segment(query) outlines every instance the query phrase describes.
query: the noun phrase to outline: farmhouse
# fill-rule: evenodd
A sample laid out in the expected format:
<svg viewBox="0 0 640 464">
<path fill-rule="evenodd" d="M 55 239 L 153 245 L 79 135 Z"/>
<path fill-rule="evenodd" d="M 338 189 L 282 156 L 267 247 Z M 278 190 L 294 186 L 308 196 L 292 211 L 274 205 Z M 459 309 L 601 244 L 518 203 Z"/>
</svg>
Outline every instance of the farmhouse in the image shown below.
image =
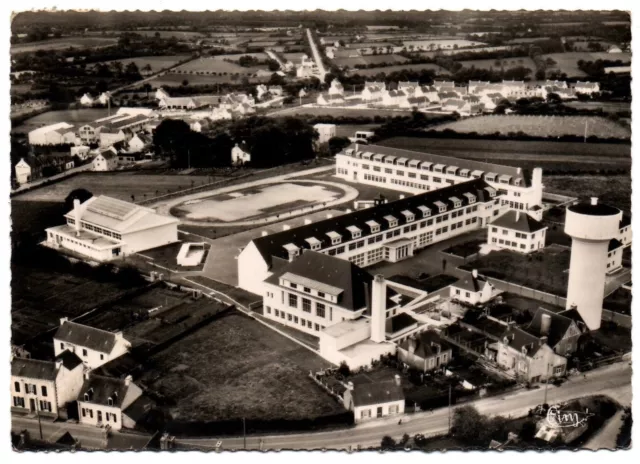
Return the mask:
<svg viewBox="0 0 640 464">
<path fill-rule="evenodd" d="M 350 382 L 349 387 L 344 395 L 344 404 L 347 409 L 354 411 L 354 421 L 357 423 L 371 419 L 403 414 L 405 409 L 405 397 L 401 385 L 399 375 L 394 380 L 371 382 L 363 382 L 356 385 Z"/>
<path fill-rule="evenodd" d="M 541 213 L 542 195 L 542 169 L 534 168 L 530 183 L 519 168 L 437 155 L 374 145 L 360 146 L 356 143 L 336 154 L 336 176 L 352 182 L 383 187 L 415 194 L 469 181 L 475 178 L 482 178 L 493 188 L 503 194 L 502 203 L 498 208 L 527 211 L 534 215 Z"/>
<path fill-rule="evenodd" d="M 513 376 L 516 380 L 532 383 L 538 383 L 554 377 L 559 377 L 565 374 L 567 361 L 565 357 L 557 354 L 550 348 L 545 337 L 536 337 L 521 329 L 514 327 L 509 327 L 502 335 L 498 341 L 489 345 L 486 351 L 486 355 L 489 360 L 494 361 L 508 374 Z"/>
<path fill-rule="evenodd" d="M 397 262 L 413 255 L 415 250 L 487 225 L 498 212 L 500 194 L 481 179 L 474 179 L 466 182 L 379 205 L 299 227 L 260 237 L 253 240 L 243 249 L 238 258 L 238 271 L 239 287 L 260 295 L 264 294 L 263 281 L 274 273 L 283 262 L 291 261 L 305 250 L 311 250 L 350 261 L 361 267 L 368 266 L 381 261 Z"/>
<path fill-rule="evenodd" d="M 117 168 L 117 151 L 112 147 L 107 148 L 109 149 L 101 150 L 100 152 L 94 159 L 92 163 L 92 167 L 94 171 L 111 171 Z"/>
<path fill-rule="evenodd" d="M 248 145 L 244 141 L 239 144 L 235 144 L 231 151 L 232 165 L 243 165 L 251 162 L 251 156 Z"/>
<path fill-rule="evenodd" d="M 123 427 L 130 428 L 135 427 L 135 421 L 127 416 L 127 409 L 133 405 L 139 398 L 143 397 L 143 391 L 132 380 L 131 376 L 121 379 L 110 378 L 86 373 L 78 399 L 78 413 L 80 423 L 93 426 L 103 426 L 108 425 L 114 430 L 119 430 Z"/>
<path fill-rule="evenodd" d="M 83 365 L 80 359 L 72 353 L 68 352 L 56 357 L 54 361 L 46 361 L 12 357 L 11 362 L 11 394 L 12 400 L 11 407 L 12 411 L 21 412 L 38 412 L 44 416 L 67 419 L 67 404 L 76 400 L 83 381 Z"/>
<path fill-rule="evenodd" d="M 436 331 L 429 330 L 408 338 L 402 342 L 397 347 L 397 351 L 398 359 L 408 365 L 426 373 L 440 368 L 447 365 L 452 359 L 452 347 L 445 341 L 440 336 Z"/>
<path fill-rule="evenodd" d="M 543 249 L 545 245 L 546 231 L 548 227 L 544 225 L 526 213 L 514 210 L 510 210 L 495 220 L 488 229 L 487 243 L 492 246 L 502 249 L 506 249 L 523 253 L 531 253 Z"/>
<path fill-rule="evenodd" d="M 57 249 L 65 249 L 97 261 L 107 261 L 148 249 L 164 245 L 178 241 L 177 234 L 178 219 L 157 214 L 151 209 L 102 195 L 93 197 L 81 204 L 78 201 L 74 202 L 74 209 L 65 215 L 67 224 L 46 229 L 47 235 L 47 245 Z"/>
<path fill-rule="evenodd" d="M 496 289 L 485 277 L 478 274 L 477 270 L 473 270 L 470 276 L 459 279 L 460 280 L 450 286 L 450 297 L 455 300 L 473 305 L 486 303 L 494 297 L 497 293 Z"/>
</svg>

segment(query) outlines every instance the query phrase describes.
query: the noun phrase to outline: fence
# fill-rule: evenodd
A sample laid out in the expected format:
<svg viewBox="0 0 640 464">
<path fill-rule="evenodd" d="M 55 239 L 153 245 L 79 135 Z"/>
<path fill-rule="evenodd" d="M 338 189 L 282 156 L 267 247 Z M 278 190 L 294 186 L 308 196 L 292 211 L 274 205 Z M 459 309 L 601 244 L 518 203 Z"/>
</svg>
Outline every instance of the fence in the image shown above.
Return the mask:
<svg viewBox="0 0 640 464">
<path fill-rule="evenodd" d="M 612 322 L 621 327 L 627 328 L 631 328 L 632 322 L 631 316 L 626 315 L 608 310 L 603 308 L 602 316 L 602 320 L 605 321 Z"/>
</svg>

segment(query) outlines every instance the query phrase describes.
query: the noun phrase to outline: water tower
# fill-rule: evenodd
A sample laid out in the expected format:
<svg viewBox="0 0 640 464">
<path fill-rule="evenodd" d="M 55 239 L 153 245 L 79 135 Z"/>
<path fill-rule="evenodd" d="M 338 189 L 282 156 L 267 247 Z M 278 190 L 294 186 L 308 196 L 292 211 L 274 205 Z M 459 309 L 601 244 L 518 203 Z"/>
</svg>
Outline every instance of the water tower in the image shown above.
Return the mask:
<svg viewBox="0 0 640 464">
<path fill-rule="evenodd" d="M 617 208 L 599 203 L 597 198 L 591 198 L 591 202 L 587 204 L 579 204 L 568 207 L 565 224 L 565 232 L 572 238 L 571 255 L 566 307 L 576 309 L 590 330 L 597 330 L 601 325 L 608 247 L 610 240 L 618 237 L 620 221 L 623 213 Z"/>
</svg>

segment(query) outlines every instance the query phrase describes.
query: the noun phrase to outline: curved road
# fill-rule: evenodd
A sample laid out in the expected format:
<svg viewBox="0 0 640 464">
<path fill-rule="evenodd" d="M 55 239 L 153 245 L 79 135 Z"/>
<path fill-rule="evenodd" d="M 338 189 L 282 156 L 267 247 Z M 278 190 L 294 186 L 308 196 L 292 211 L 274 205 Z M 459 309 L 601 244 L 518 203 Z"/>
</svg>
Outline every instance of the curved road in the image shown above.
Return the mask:
<svg viewBox="0 0 640 464">
<path fill-rule="evenodd" d="M 295 450 L 310 449 L 347 449 L 358 446 L 363 448 L 379 446 L 383 436 L 389 435 L 397 439 L 406 433 L 412 436 L 418 433 L 429 435 L 445 434 L 448 429 L 448 411 L 446 407 L 432 412 L 425 412 L 402 416 L 403 422 L 398 424 L 399 417 L 376 420 L 347 429 L 324 432 L 286 435 L 260 436 L 247 437 L 247 449 L 264 450 L 291 449 Z M 609 396 L 623 404 L 631 404 L 631 368 L 628 363 L 619 363 L 589 372 L 585 378 L 579 375 L 568 380 L 560 387 L 550 386 L 548 392 L 548 403 L 553 404 L 589 395 L 604 394 Z M 473 404 L 482 414 L 518 417 L 526 415 L 528 410 L 544 402 L 544 388 L 533 390 L 523 390 L 503 396 L 488 398 L 465 404 Z M 176 439 L 177 443 L 208 449 L 214 449 L 219 440 L 223 449 L 244 449 L 243 437 L 231 438 Z"/>
</svg>

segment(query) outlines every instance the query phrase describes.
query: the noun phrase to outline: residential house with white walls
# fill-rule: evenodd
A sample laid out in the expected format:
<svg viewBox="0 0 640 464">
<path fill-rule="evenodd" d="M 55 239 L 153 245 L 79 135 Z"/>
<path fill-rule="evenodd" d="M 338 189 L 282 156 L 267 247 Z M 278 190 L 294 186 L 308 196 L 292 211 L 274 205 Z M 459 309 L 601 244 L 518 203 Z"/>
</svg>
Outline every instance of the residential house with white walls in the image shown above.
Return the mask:
<svg viewBox="0 0 640 464">
<path fill-rule="evenodd" d="M 248 146 L 243 140 L 243 142 L 235 144 L 231 151 L 232 164 L 237 166 L 247 164 L 251 162 L 251 154 Z"/>
<path fill-rule="evenodd" d="M 448 343 L 434 330 L 429 330 L 414 335 L 401 342 L 397 347 L 397 353 L 398 359 L 404 363 L 425 373 L 440 369 L 452 361 L 452 346 Z"/>
<path fill-rule="evenodd" d="M 546 342 L 553 351 L 558 355 L 567 357 L 574 353 L 578 350 L 578 343 L 580 338 L 587 328 L 581 320 L 577 321 L 565 315 L 556 313 L 544 308 L 539 308 L 534 315 L 533 319 L 524 329 L 529 333 L 538 337 L 546 337 Z"/>
<path fill-rule="evenodd" d="M 331 94 L 325 93 L 323 94 L 319 94 L 317 98 L 317 104 L 321 106 L 340 105 L 345 103 L 344 97 L 340 94 Z"/>
<path fill-rule="evenodd" d="M 17 412 L 23 412 L 36 413 L 55 418 L 67 419 L 67 404 L 76 400 L 83 382 L 83 365 L 80 359 L 70 351 L 56 356 L 55 361 L 49 361 L 12 357 L 11 364 L 11 410 Z"/>
<path fill-rule="evenodd" d="M 460 279 L 450 286 L 450 296 L 452 300 L 458 301 L 472 305 L 483 304 L 491 300 L 497 293 L 495 287 L 483 276 L 478 274 L 477 270 L 473 270 L 471 274 Z"/>
<path fill-rule="evenodd" d="M 317 143 L 320 144 L 328 142 L 332 138 L 336 136 L 336 124 L 319 124 L 314 124 L 313 128 L 318 132 L 319 136 Z"/>
<path fill-rule="evenodd" d="M 95 99 L 88 93 L 85 93 L 80 99 L 80 104 L 84 106 L 91 106 L 95 103 Z"/>
<path fill-rule="evenodd" d="M 112 171 L 116 169 L 118 164 L 117 161 L 117 151 L 111 147 L 105 150 L 101 150 L 92 162 L 92 167 L 94 171 L 102 172 L 107 171 Z"/>
<path fill-rule="evenodd" d="M 386 90 L 386 84 L 383 82 L 365 82 L 365 85 L 361 95 L 362 100 L 366 102 L 373 102 L 382 100 L 384 91 Z"/>
<path fill-rule="evenodd" d="M 409 96 L 405 91 L 399 90 L 387 90 L 382 93 L 382 104 L 385 106 L 400 106 L 406 101 Z"/>
<path fill-rule="evenodd" d="M 97 368 L 106 363 L 127 353 L 131 347 L 131 343 L 124 338 L 122 332 L 117 332 L 113 333 L 70 321 L 66 318 L 62 318 L 60 326 L 54 336 L 54 351 L 56 356 L 63 354 L 66 351 L 76 354 L 81 360 L 88 370 L 92 370 Z"/>
<path fill-rule="evenodd" d="M 576 93 L 580 93 L 590 95 L 594 93 L 600 92 L 600 86 L 598 82 L 584 82 L 578 81 L 573 87 Z"/>
<path fill-rule="evenodd" d="M 345 392 L 343 401 L 345 408 L 354 412 L 354 423 L 360 423 L 368 420 L 392 416 L 399 416 L 404 414 L 405 408 L 405 398 L 400 378 L 397 374 L 394 379 L 368 382 L 363 381 L 356 384 L 352 381 Z"/>
<path fill-rule="evenodd" d="M 510 210 L 493 221 L 488 230 L 487 244 L 502 249 L 506 249 L 526 254 L 541 250 L 545 247 L 547 226 L 535 219 L 525 212 Z"/>
<path fill-rule="evenodd" d="M 441 81 L 435 80 L 432 86 L 436 88 L 438 92 L 445 91 L 450 91 L 454 89 L 455 85 L 456 84 L 452 81 Z"/>
<path fill-rule="evenodd" d="M 333 79 L 330 86 L 328 90 L 329 95 L 339 95 L 344 96 L 344 88 L 340 81 L 337 79 Z"/>
</svg>

